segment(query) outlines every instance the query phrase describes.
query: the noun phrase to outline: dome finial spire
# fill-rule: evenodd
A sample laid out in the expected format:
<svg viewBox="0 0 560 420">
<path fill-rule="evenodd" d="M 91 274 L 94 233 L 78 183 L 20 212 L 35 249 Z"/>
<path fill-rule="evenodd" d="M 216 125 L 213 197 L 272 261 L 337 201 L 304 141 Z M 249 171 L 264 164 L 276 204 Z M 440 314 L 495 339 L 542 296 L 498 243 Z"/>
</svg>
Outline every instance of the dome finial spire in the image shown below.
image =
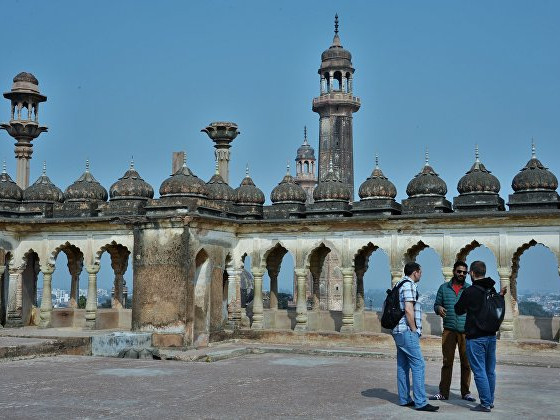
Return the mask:
<svg viewBox="0 0 560 420">
<path fill-rule="evenodd" d="M 480 163 L 479 154 L 479 148 L 477 143 L 475 146 L 475 161 L 476 163 Z"/>
<path fill-rule="evenodd" d="M 429 151 L 427 146 L 426 145 L 425 152 L 425 166 L 429 166 Z"/>
<path fill-rule="evenodd" d="M 532 158 L 532 159 L 536 159 L 536 148 L 534 140 L 534 139 L 532 136 L 531 142 Z"/>
<path fill-rule="evenodd" d="M 287 165 L 286 166 L 287 170 L 286 175 L 290 175 L 290 168 L 289 161 L 287 161 Z"/>
<path fill-rule="evenodd" d="M 132 154 L 130 164 L 130 169 L 134 169 L 134 158 Z"/>
<path fill-rule="evenodd" d="M 339 31 L 338 30 L 339 25 L 338 18 L 338 14 L 335 14 L 335 35 L 337 35 Z"/>
<path fill-rule="evenodd" d="M 219 162 L 218 157 L 216 157 L 215 162 L 215 175 L 219 175 L 220 174 L 219 169 Z"/>
<path fill-rule="evenodd" d="M 90 171 L 90 166 L 89 159 L 86 159 L 86 166 L 85 171 L 88 172 Z"/>
<path fill-rule="evenodd" d="M 377 152 L 375 155 L 375 169 L 379 169 L 379 157 Z"/>
<path fill-rule="evenodd" d="M 46 161 L 47 160 L 43 161 L 43 164 L 42 175 L 46 175 Z"/>
<path fill-rule="evenodd" d="M 304 128 L 304 144 L 306 145 L 308 144 L 307 135 L 307 129 L 305 125 Z"/>
<path fill-rule="evenodd" d="M 249 167 L 248 163 L 246 164 L 245 177 L 248 178 L 249 176 Z"/>
<path fill-rule="evenodd" d="M 183 167 L 185 167 L 186 169 L 187 165 L 187 157 L 186 150 L 183 155 Z"/>
<path fill-rule="evenodd" d="M 6 161 L 4 158 L 2 165 L 2 174 L 6 174 L 7 173 L 6 168 Z"/>
</svg>

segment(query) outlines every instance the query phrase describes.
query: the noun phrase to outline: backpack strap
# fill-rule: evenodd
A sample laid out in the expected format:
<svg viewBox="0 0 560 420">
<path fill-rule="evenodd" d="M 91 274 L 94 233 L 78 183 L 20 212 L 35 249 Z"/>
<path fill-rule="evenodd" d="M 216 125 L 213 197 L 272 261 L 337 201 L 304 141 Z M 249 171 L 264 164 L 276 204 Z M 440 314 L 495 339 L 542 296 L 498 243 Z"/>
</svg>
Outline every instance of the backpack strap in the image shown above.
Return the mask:
<svg viewBox="0 0 560 420">
<path fill-rule="evenodd" d="M 407 282 L 413 283 L 412 282 L 412 281 L 408 279 L 402 279 L 396 286 L 395 284 L 395 288 L 399 289 Z M 418 291 L 416 289 L 416 301 L 418 301 L 419 295 Z"/>
</svg>

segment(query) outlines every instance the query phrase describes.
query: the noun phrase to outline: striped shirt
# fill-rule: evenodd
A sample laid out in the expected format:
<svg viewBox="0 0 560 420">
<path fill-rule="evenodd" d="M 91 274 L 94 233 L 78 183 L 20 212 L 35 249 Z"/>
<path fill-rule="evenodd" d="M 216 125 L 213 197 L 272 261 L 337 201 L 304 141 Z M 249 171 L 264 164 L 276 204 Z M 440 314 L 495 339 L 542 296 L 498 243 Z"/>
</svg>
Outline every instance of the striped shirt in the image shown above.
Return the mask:
<svg viewBox="0 0 560 420">
<path fill-rule="evenodd" d="M 404 276 L 402 280 L 409 280 L 402 285 L 399 292 L 400 304 L 402 310 L 405 310 L 405 302 L 414 302 L 414 314 L 416 326 L 419 336 L 422 332 L 422 313 L 421 304 L 417 300 L 418 293 L 416 284 L 413 280 L 406 276 Z M 407 331 L 411 331 L 407 321 L 406 315 L 404 315 L 397 326 L 392 331 L 393 334 L 406 332 Z"/>
</svg>

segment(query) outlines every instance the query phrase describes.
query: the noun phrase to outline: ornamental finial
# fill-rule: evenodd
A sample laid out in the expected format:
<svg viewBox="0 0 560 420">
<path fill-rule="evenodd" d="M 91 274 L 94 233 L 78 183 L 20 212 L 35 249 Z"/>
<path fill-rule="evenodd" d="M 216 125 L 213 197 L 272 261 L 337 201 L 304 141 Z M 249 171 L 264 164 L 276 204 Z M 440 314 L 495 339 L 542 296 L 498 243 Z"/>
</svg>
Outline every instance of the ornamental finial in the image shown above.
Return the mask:
<svg viewBox="0 0 560 420">
<path fill-rule="evenodd" d="M 338 34 L 339 31 L 338 30 L 339 25 L 338 20 L 338 14 L 335 14 L 335 34 Z"/>
<path fill-rule="evenodd" d="M 132 154 L 130 164 L 130 169 L 134 169 L 134 159 Z"/>
<path fill-rule="evenodd" d="M 306 145 L 308 144 L 307 135 L 307 129 L 305 125 L 304 128 L 304 144 Z"/>
<path fill-rule="evenodd" d="M 183 155 L 183 167 L 185 167 L 186 169 L 187 165 L 187 157 L 186 150 Z"/>
<path fill-rule="evenodd" d="M 89 159 L 86 159 L 86 166 L 85 171 L 88 172 L 90 171 L 90 166 Z"/>
<path fill-rule="evenodd" d="M 246 164 L 245 177 L 248 178 L 249 176 L 249 167 L 248 163 Z"/>
<path fill-rule="evenodd" d="M 535 143 L 533 138 L 531 139 L 532 147 L 531 146 L 532 154 L 532 159 L 536 159 L 536 148 Z"/>
<path fill-rule="evenodd" d="M 375 169 L 379 169 L 379 157 L 377 152 L 375 155 Z"/>
<path fill-rule="evenodd" d="M 290 168 L 289 161 L 287 161 L 287 165 L 286 166 L 287 170 L 286 175 L 290 175 Z"/>
<path fill-rule="evenodd" d="M 479 148 L 477 143 L 475 146 L 475 161 L 476 163 L 480 163 L 479 154 Z"/>
<path fill-rule="evenodd" d="M 46 159 L 43 163 L 42 175 L 46 175 Z"/>
<path fill-rule="evenodd" d="M 6 174 L 7 173 L 6 168 L 6 162 L 4 158 L 2 166 L 2 174 Z"/>
<path fill-rule="evenodd" d="M 429 153 L 428 148 L 426 145 L 425 152 L 425 166 L 429 166 Z"/>
</svg>

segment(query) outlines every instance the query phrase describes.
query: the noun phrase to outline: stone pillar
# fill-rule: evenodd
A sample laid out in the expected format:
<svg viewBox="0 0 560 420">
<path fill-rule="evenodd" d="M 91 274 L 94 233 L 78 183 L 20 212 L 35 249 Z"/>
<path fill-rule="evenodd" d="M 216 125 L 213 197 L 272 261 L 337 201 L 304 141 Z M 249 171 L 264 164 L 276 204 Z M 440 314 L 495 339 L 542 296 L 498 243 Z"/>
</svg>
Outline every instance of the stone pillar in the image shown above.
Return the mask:
<svg viewBox="0 0 560 420">
<path fill-rule="evenodd" d="M 453 276 L 453 267 L 442 267 L 442 271 L 445 281 L 447 282 L 451 280 Z"/>
<path fill-rule="evenodd" d="M 0 293 L 2 293 L 4 289 L 4 281 L 6 281 L 4 278 L 5 267 L 4 265 L 0 265 Z M 4 327 L 1 324 L 0 323 L 0 329 Z M 3 298 L 6 299 L 6 297 Z"/>
<path fill-rule="evenodd" d="M 17 143 L 14 150 L 17 162 L 16 173 L 16 183 L 20 188 L 25 189 L 29 186 L 30 162 L 33 151 L 31 145 Z"/>
<path fill-rule="evenodd" d="M 342 321 L 341 332 L 353 332 L 354 328 L 354 308 L 352 296 L 353 278 L 354 273 L 354 269 L 350 267 L 351 268 L 342 268 L 343 280 L 343 296 L 342 317 Z"/>
<path fill-rule="evenodd" d="M 253 311 L 253 319 L 251 327 L 253 329 L 261 329 L 264 327 L 263 322 L 264 317 L 263 312 L 262 285 L 262 281 L 264 274 L 264 269 L 257 267 L 256 269 L 254 266 L 251 270 L 254 278 L 254 288 Z"/>
<path fill-rule="evenodd" d="M 270 304 L 269 306 L 271 310 L 277 310 L 278 308 L 278 278 L 277 280 L 278 275 L 278 271 L 269 269 L 268 272 L 270 279 Z"/>
<path fill-rule="evenodd" d="M 222 145 L 222 148 L 216 148 L 215 152 L 215 156 L 218 163 L 218 169 L 221 176 L 223 180 L 227 183 L 229 183 L 229 168 L 230 154 L 229 145 L 227 147 Z"/>
<path fill-rule="evenodd" d="M 495 286 L 499 288 L 507 287 L 507 292 L 505 296 L 505 300 L 506 310 L 504 319 L 501 326 L 499 335 L 500 339 L 514 339 L 514 333 L 513 311 L 512 302 L 512 297 L 510 285 L 510 280 L 512 272 L 510 267 L 504 267 L 498 266 L 498 273 L 500 277 L 500 284 Z"/>
<path fill-rule="evenodd" d="M 297 291 L 296 314 L 296 320 L 295 331 L 306 331 L 308 322 L 307 308 L 306 295 L 306 291 L 307 269 L 295 269 L 296 280 L 297 284 Z"/>
<path fill-rule="evenodd" d="M 24 269 L 17 268 L 9 270 L 9 286 L 7 308 L 7 320 L 6 325 L 10 327 L 19 327 L 23 326 L 22 311 L 22 277 Z"/>
<path fill-rule="evenodd" d="M 228 323 L 231 328 L 239 328 L 241 324 L 241 291 L 240 287 L 241 271 L 240 269 L 232 269 L 227 270 L 228 275 L 229 279 L 228 288 Z"/>
<path fill-rule="evenodd" d="M 48 264 L 40 268 L 43 274 L 43 288 L 42 299 L 40 309 L 40 319 L 39 328 L 50 328 L 52 324 L 51 325 L 52 312 L 53 308 L 52 303 L 52 275 L 55 269 L 53 265 Z"/>
<path fill-rule="evenodd" d="M 401 269 L 397 270 L 393 269 L 391 271 L 391 287 L 394 287 L 397 283 L 401 281 L 404 275 L 403 271 Z"/>
<path fill-rule="evenodd" d="M 315 311 L 319 311 L 320 309 L 320 271 L 316 272 L 311 272 L 312 278 L 312 310 Z M 328 303 L 327 306 L 328 308 Z"/>
<path fill-rule="evenodd" d="M 365 274 L 365 270 L 356 270 L 356 312 L 363 312 L 365 307 L 364 296 L 364 286 L 363 279 Z"/>
<path fill-rule="evenodd" d="M 79 272 L 77 273 L 73 272 L 75 273 L 71 273 L 71 287 L 70 294 L 69 307 L 74 309 L 78 308 L 79 290 Z"/>
<path fill-rule="evenodd" d="M 100 267 L 97 263 L 92 265 L 86 266 L 86 270 L 88 273 L 88 293 L 86 305 L 86 312 L 85 316 L 86 320 L 86 329 L 95 329 L 96 322 L 97 306 L 97 274 L 99 271 Z"/>
</svg>

